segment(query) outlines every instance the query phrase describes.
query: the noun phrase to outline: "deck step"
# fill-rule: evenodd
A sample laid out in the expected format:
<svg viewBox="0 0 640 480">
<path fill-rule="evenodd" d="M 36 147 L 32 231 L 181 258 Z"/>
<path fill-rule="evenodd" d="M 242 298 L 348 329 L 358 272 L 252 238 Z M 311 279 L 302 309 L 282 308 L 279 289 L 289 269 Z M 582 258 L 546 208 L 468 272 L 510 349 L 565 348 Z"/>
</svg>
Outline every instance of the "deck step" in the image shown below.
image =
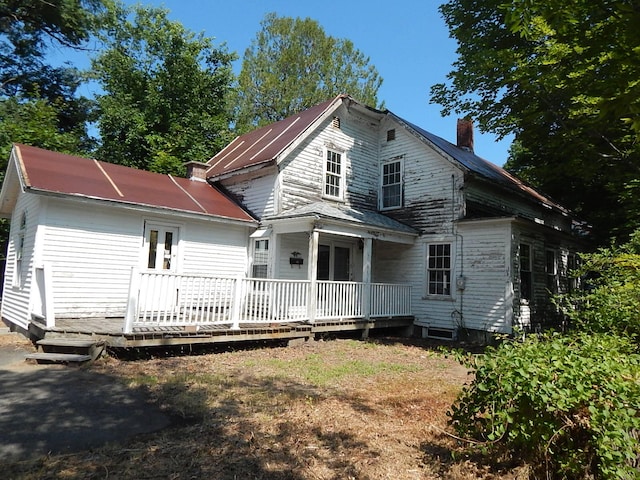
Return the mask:
<svg viewBox="0 0 640 480">
<path fill-rule="evenodd" d="M 84 339 L 54 338 L 45 338 L 37 341 L 37 345 L 42 346 L 52 346 L 82 348 L 89 348 L 94 347 L 98 342 L 94 341 L 96 340 Z"/>
<path fill-rule="evenodd" d="M 61 353 L 43 352 L 39 352 L 26 355 L 26 360 L 35 360 L 38 362 L 61 363 L 81 363 L 86 362 L 92 360 L 91 355 L 75 354 Z"/>
<path fill-rule="evenodd" d="M 49 361 L 54 362 L 57 355 L 61 355 L 59 362 L 83 362 L 89 360 L 95 360 L 104 353 L 105 345 L 104 341 L 88 338 L 46 337 L 36 342 L 37 347 L 42 350 L 41 355 L 50 355 Z"/>
</svg>

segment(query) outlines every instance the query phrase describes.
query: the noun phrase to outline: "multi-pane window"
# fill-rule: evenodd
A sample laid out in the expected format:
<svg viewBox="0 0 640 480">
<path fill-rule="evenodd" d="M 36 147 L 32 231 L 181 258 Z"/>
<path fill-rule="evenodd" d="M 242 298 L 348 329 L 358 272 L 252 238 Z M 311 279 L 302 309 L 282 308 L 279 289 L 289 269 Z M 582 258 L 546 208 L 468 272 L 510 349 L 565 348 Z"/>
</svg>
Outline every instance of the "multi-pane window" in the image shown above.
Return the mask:
<svg viewBox="0 0 640 480">
<path fill-rule="evenodd" d="M 532 294 L 532 253 L 530 245 L 522 243 L 519 248 L 520 280 L 520 296 L 522 300 L 531 300 Z"/>
<path fill-rule="evenodd" d="M 427 271 L 428 295 L 445 295 L 447 296 L 451 294 L 451 245 L 447 243 L 440 243 L 438 244 L 430 244 L 428 247 Z"/>
<path fill-rule="evenodd" d="M 555 250 L 546 250 L 546 265 L 545 265 L 547 284 L 547 288 L 550 292 L 554 293 L 558 293 L 558 279 L 557 258 Z"/>
<path fill-rule="evenodd" d="M 26 226 L 27 221 L 26 212 L 23 212 L 20 218 L 19 230 L 15 238 L 15 260 L 14 265 L 13 286 L 21 286 L 23 279 L 23 261 Z"/>
<path fill-rule="evenodd" d="M 344 178 L 344 166 L 342 163 L 342 155 L 336 151 L 327 150 L 326 154 L 325 173 L 325 181 L 324 194 L 329 197 L 342 199 Z"/>
<path fill-rule="evenodd" d="M 381 204 L 382 209 L 397 207 L 402 206 L 402 162 L 399 160 L 383 163 L 381 175 L 382 179 Z"/>
<path fill-rule="evenodd" d="M 256 240 L 254 246 L 254 252 L 252 272 L 252 278 L 267 278 L 268 274 L 268 265 L 269 243 L 269 239 L 263 239 L 259 240 Z"/>
<path fill-rule="evenodd" d="M 579 278 L 576 271 L 578 267 L 578 257 L 574 254 L 569 254 L 567 260 L 568 266 L 567 264 L 568 274 L 568 287 L 570 293 L 578 289 L 579 285 Z"/>
</svg>

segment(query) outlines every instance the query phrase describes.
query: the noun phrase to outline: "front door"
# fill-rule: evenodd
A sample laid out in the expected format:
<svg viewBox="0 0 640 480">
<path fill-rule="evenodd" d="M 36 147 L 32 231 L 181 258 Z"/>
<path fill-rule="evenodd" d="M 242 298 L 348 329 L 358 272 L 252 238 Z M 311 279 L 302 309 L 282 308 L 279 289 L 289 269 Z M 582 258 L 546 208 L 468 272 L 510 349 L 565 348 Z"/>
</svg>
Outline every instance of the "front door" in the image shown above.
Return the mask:
<svg viewBox="0 0 640 480">
<path fill-rule="evenodd" d="M 151 270 L 168 272 L 175 271 L 176 267 L 177 251 L 177 246 L 179 229 L 175 227 L 149 223 L 146 225 L 145 238 L 145 257 L 146 269 Z"/>
<path fill-rule="evenodd" d="M 143 281 L 147 283 L 142 291 L 146 292 L 139 300 L 140 309 L 146 312 L 154 312 L 167 318 L 173 316 L 179 303 L 179 281 L 177 277 L 166 275 L 152 275 L 156 274 L 173 273 L 177 271 L 177 249 L 179 238 L 179 227 L 148 222 L 145 226 L 145 238 L 142 261 L 143 267 L 149 275 L 144 276 Z"/>
<path fill-rule="evenodd" d="M 318 249 L 317 280 L 351 281 L 351 247 L 346 245 L 334 244 L 319 244 Z"/>
</svg>

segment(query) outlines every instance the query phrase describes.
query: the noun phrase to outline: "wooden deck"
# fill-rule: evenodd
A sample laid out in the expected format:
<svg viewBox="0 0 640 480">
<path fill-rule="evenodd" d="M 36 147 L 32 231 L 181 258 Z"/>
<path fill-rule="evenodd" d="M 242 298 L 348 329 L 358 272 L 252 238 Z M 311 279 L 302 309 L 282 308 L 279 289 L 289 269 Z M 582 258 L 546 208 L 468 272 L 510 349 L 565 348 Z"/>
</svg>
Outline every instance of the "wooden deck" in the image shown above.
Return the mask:
<svg viewBox="0 0 640 480">
<path fill-rule="evenodd" d="M 124 318 L 114 318 L 57 319 L 55 328 L 46 328 L 44 324 L 34 321 L 29 328 L 30 334 L 38 339 L 45 338 L 70 338 L 79 339 L 84 338 L 104 341 L 109 348 L 134 348 L 160 346 L 173 346 L 195 344 L 244 342 L 272 340 L 293 341 L 310 339 L 322 334 L 361 331 L 364 337 L 372 330 L 381 329 L 409 329 L 413 324 L 413 316 L 380 318 L 367 320 L 361 319 L 345 319 L 312 323 L 304 322 L 293 322 L 265 324 L 242 323 L 237 330 L 228 325 L 213 324 L 209 325 L 189 326 L 137 327 L 130 333 L 123 333 Z"/>
</svg>

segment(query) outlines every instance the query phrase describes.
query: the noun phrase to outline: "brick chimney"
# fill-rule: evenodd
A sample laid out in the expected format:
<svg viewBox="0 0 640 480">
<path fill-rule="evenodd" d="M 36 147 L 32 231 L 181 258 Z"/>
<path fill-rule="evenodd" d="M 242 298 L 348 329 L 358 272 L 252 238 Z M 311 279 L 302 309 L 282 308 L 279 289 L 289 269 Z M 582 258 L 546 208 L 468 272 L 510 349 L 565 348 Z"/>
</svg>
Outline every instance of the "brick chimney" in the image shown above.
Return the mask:
<svg viewBox="0 0 640 480">
<path fill-rule="evenodd" d="M 473 123 L 470 119 L 457 119 L 457 146 L 461 148 L 470 152 L 474 152 L 474 146 Z"/>
<path fill-rule="evenodd" d="M 184 164 L 187 170 L 187 177 L 189 180 L 206 182 L 206 171 L 210 166 L 206 163 L 191 161 Z"/>
</svg>

